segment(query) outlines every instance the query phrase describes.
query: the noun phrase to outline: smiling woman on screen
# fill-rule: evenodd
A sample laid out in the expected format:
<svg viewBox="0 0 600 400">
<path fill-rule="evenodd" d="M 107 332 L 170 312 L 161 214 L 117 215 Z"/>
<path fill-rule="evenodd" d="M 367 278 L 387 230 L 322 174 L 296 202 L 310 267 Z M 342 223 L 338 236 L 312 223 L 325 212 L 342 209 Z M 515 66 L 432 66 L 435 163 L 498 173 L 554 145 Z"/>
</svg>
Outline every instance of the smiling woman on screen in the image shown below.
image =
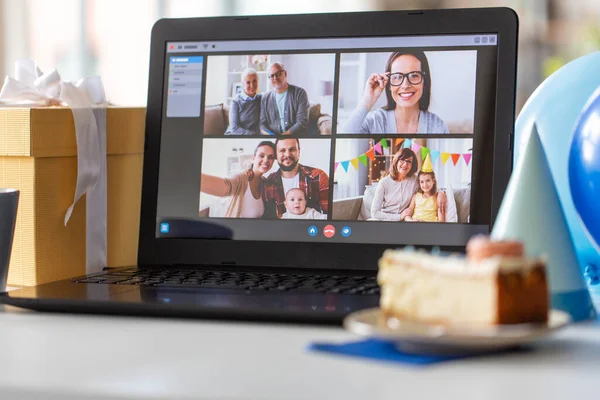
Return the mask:
<svg viewBox="0 0 600 400">
<path fill-rule="evenodd" d="M 431 97 L 431 75 L 428 60 L 423 51 L 404 51 L 392 53 L 387 61 L 385 73 L 372 73 L 366 82 L 365 90 L 358 107 L 354 111 L 340 133 L 449 133 L 447 125 L 436 115 L 428 111 Z M 383 108 L 371 110 L 384 91 L 387 99 L 387 104 Z"/>
<path fill-rule="evenodd" d="M 263 196 L 264 175 L 270 171 L 274 164 L 276 148 L 274 143 L 269 141 L 262 141 L 256 146 L 250 167 L 246 170 L 232 177 L 223 178 L 206 174 L 201 174 L 200 189 L 201 192 L 218 197 L 226 197 L 230 199 L 224 217 L 231 218 L 261 218 L 265 211 L 265 206 Z"/>
</svg>

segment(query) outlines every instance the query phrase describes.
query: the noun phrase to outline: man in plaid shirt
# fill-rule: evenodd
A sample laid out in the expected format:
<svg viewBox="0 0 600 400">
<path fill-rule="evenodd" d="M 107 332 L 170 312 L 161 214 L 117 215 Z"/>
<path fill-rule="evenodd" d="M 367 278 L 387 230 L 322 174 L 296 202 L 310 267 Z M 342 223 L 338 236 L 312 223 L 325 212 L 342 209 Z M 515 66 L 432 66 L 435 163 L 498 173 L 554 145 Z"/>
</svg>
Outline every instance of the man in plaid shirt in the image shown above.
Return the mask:
<svg viewBox="0 0 600 400">
<path fill-rule="evenodd" d="M 300 141 L 296 138 L 277 138 L 276 143 L 276 156 L 280 169 L 266 178 L 263 188 L 263 198 L 265 202 L 265 218 L 280 218 L 287 211 L 284 202 L 287 191 L 293 188 L 298 188 L 306 192 L 307 206 L 324 214 L 328 214 L 329 179 L 327 174 L 320 169 L 299 164 L 300 152 Z"/>
</svg>

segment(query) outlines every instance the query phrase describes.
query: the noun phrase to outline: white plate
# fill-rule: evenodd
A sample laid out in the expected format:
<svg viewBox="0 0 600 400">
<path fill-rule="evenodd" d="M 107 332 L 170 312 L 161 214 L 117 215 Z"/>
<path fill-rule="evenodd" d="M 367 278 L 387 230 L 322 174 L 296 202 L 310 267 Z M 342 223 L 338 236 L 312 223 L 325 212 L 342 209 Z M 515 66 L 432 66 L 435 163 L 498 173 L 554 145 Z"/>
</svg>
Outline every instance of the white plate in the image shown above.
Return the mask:
<svg viewBox="0 0 600 400">
<path fill-rule="evenodd" d="M 400 350 L 408 352 L 426 354 L 459 354 L 496 351 L 519 346 L 536 340 L 567 325 L 571 320 L 569 314 L 559 310 L 549 310 L 548 320 L 546 324 L 535 323 L 527 324 L 501 325 L 488 327 L 474 326 L 452 326 L 429 324 L 412 321 L 386 317 L 378 307 L 355 312 L 347 316 L 344 321 L 344 327 L 349 331 L 359 335 L 394 341 Z"/>
</svg>

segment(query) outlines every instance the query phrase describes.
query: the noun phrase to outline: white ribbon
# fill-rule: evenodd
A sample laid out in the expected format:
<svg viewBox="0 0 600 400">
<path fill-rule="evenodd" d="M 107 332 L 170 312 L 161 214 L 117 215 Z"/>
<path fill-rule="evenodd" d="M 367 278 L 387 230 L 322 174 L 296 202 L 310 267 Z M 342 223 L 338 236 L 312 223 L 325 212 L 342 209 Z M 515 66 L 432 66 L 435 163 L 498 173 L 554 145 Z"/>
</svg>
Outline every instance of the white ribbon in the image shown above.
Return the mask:
<svg viewBox="0 0 600 400">
<path fill-rule="evenodd" d="M 81 79 L 75 84 L 62 80 L 56 70 L 43 74 L 32 59 L 16 60 L 15 78 L 7 76 L 0 92 L 0 106 L 26 107 L 67 106 L 72 110 L 75 125 L 78 163 L 77 183 L 73 202 L 66 212 L 64 220 L 65 227 L 71 216 L 74 206 L 82 196 L 86 193 L 86 273 L 100 272 L 107 264 L 107 192 L 106 169 L 106 97 L 100 76 Z"/>
</svg>

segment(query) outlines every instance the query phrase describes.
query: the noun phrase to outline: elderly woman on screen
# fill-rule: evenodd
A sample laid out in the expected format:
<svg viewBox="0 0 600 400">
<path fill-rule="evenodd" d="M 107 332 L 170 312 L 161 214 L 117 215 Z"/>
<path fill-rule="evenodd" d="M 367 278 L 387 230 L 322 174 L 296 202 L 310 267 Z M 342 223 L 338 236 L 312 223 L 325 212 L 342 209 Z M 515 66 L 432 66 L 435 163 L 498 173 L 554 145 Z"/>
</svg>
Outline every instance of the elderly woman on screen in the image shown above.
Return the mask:
<svg viewBox="0 0 600 400">
<path fill-rule="evenodd" d="M 224 135 L 258 135 L 260 128 L 261 95 L 257 93 L 258 87 L 258 76 L 257 71 L 251 68 L 247 68 L 242 72 L 241 81 L 243 89 L 232 102 L 229 114 L 229 126 Z"/>
<path fill-rule="evenodd" d="M 423 51 L 406 51 L 392 53 L 388 59 L 384 73 L 372 73 L 366 83 L 364 92 L 359 105 L 353 112 L 346 124 L 339 133 L 449 133 L 448 126 L 436 115 L 428 110 L 431 97 L 431 75 L 428 60 Z M 384 91 L 387 99 L 386 107 L 371 110 Z"/>
<path fill-rule="evenodd" d="M 418 160 L 416 154 L 409 148 L 403 148 L 393 156 L 389 174 L 380 180 L 377 185 L 371 207 L 371 212 L 372 220 L 393 221 L 403 221 L 408 216 L 412 215 L 414 210 L 410 208 L 412 196 L 419 190 L 419 184 L 417 176 L 418 168 Z M 439 211 L 445 214 L 447 199 L 445 192 L 439 192 L 437 198 L 437 206 Z"/>
</svg>

